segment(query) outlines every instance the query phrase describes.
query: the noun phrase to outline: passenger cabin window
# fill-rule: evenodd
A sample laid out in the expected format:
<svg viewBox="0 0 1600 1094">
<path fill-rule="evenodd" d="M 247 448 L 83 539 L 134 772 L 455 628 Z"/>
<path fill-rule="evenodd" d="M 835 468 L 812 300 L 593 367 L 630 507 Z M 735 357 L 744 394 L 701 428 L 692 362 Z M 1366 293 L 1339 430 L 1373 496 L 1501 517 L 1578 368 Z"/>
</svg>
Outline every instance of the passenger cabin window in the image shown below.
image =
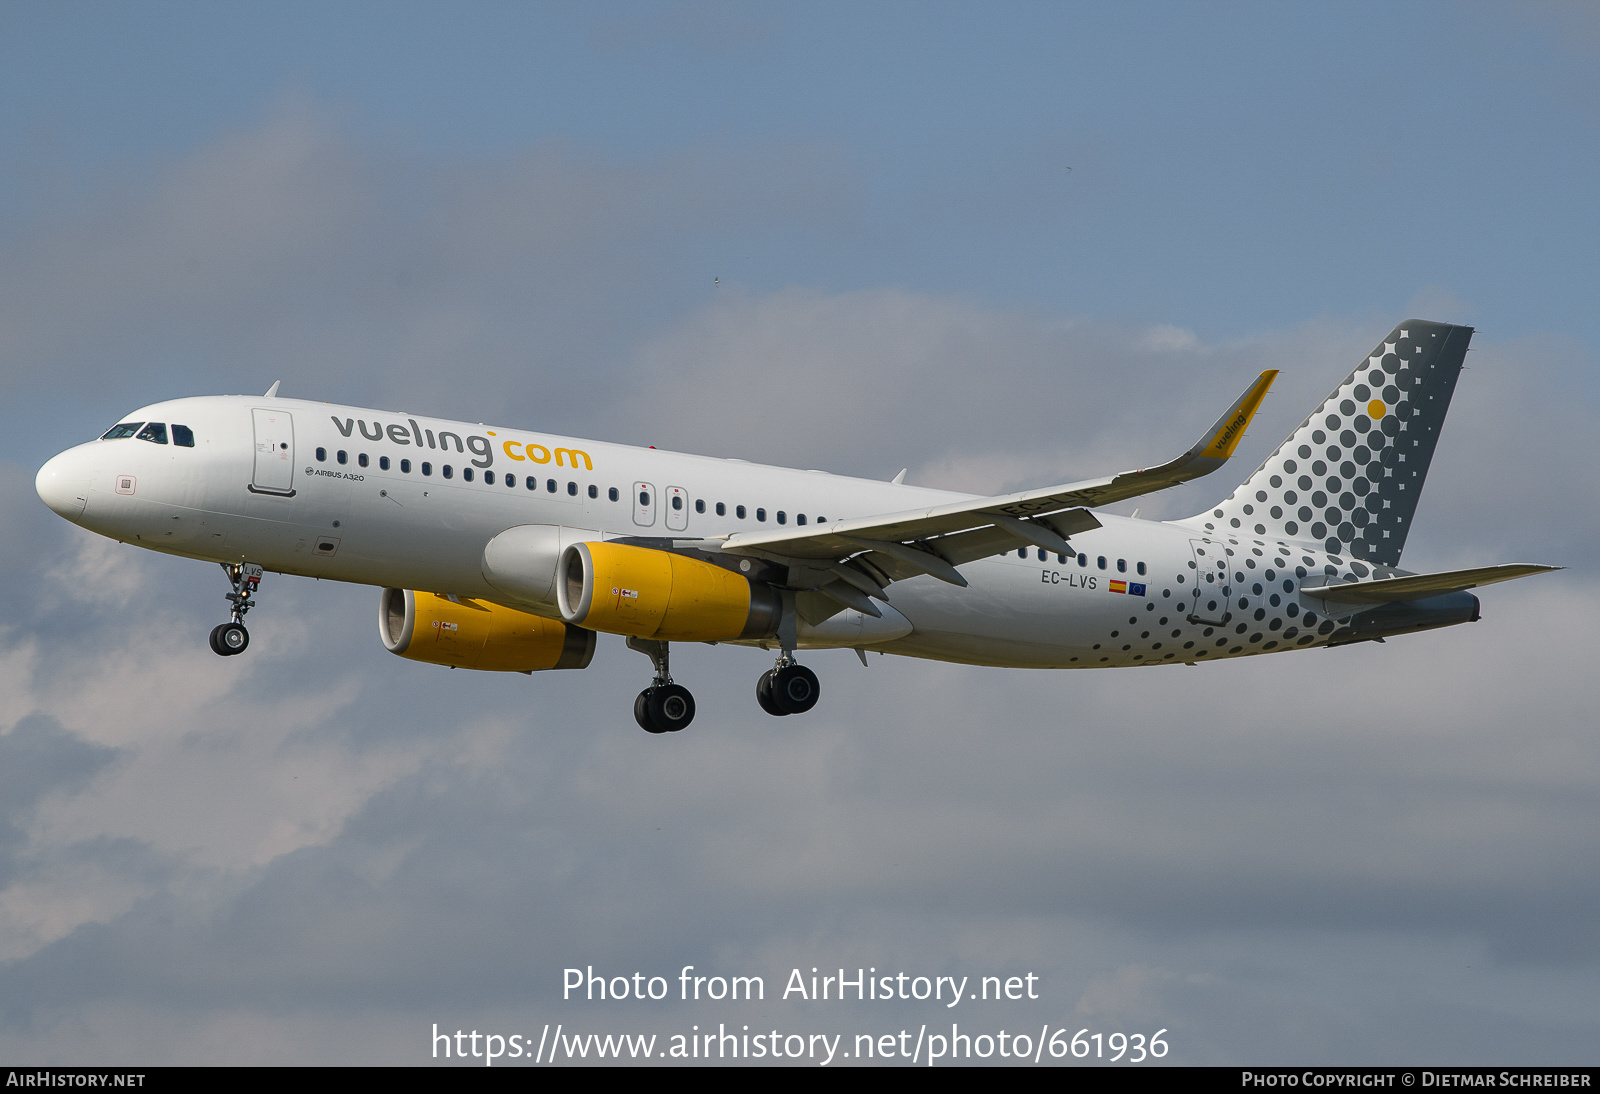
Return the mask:
<svg viewBox="0 0 1600 1094">
<path fill-rule="evenodd" d="M 619 490 L 614 487 L 608 489 L 608 497 L 610 501 L 615 502 L 619 501 Z"/>
<path fill-rule="evenodd" d="M 746 518 L 746 508 L 742 505 L 737 505 L 735 511 L 736 517 L 741 520 Z"/>
<path fill-rule="evenodd" d="M 172 433 L 173 443 L 178 446 L 191 448 L 195 446 L 193 431 L 186 425 L 172 424 Z"/>
<path fill-rule="evenodd" d="M 1019 558 L 1026 559 L 1027 555 L 1027 548 L 1017 548 L 1017 555 Z"/>
<path fill-rule="evenodd" d="M 167 429 L 165 423 L 150 422 L 137 435 L 137 439 L 164 445 L 168 443 Z"/>
<path fill-rule="evenodd" d="M 441 473 L 443 478 L 448 479 L 453 478 L 453 465 L 442 465 Z"/>
<path fill-rule="evenodd" d="M 1145 562 L 1141 561 L 1136 564 L 1137 573 L 1142 577 L 1146 574 L 1147 570 Z"/>
<path fill-rule="evenodd" d="M 344 450 L 339 450 L 336 454 L 336 462 L 342 465 L 347 463 L 347 452 Z"/>
<path fill-rule="evenodd" d="M 1047 553 L 1042 547 L 1037 550 L 1037 560 L 1042 562 L 1047 561 Z"/>
<path fill-rule="evenodd" d="M 318 462 L 325 462 L 327 457 L 327 453 L 326 449 L 322 447 L 318 447 L 315 451 L 315 457 Z"/>
<path fill-rule="evenodd" d="M 470 467 L 463 468 L 462 476 L 465 481 L 471 482 L 474 478 L 474 470 Z"/>
<path fill-rule="evenodd" d="M 507 471 L 503 476 L 505 484 L 508 488 L 515 488 L 517 484 L 515 475 Z"/>
<path fill-rule="evenodd" d="M 432 472 L 432 466 L 430 462 L 425 461 L 420 464 L 421 473 L 425 476 L 430 476 Z"/>
<path fill-rule="evenodd" d="M 787 515 L 785 511 L 778 511 L 776 514 L 776 520 L 778 524 L 783 525 L 787 523 Z"/>
<path fill-rule="evenodd" d="M 1077 557 L 1077 562 L 1080 567 L 1086 568 L 1088 564 L 1088 559 L 1086 553 L 1079 553 Z"/>
<path fill-rule="evenodd" d="M 695 511 L 700 514 L 705 514 L 705 501 L 702 499 L 697 499 L 695 503 Z"/>
<path fill-rule="evenodd" d="M 596 485 L 590 484 L 587 491 L 589 499 L 598 499 L 598 489 Z"/>
<path fill-rule="evenodd" d="M 1101 570 L 1107 570 L 1108 562 L 1106 556 L 1098 556 L 1097 561 L 1097 567 Z"/>
<path fill-rule="evenodd" d="M 806 525 L 806 516 L 803 514 L 797 514 L 796 521 L 797 525 Z"/>
<path fill-rule="evenodd" d="M 409 459 L 402 459 L 399 466 L 402 473 L 410 474 L 411 469 L 411 464 Z"/>
<path fill-rule="evenodd" d="M 756 517 L 757 521 L 764 522 L 766 519 L 766 512 L 764 508 L 757 507 L 756 512 Z"/>
<path fill-rule="evenodd" d="M 538 483 L 535 477 L 531 476 L 527 476 L 525 484 L 527 489 L 534 492 L 538 487 Z"/>
<path fill-rule="evenodd" d="M 641 490 L 639 494 L 639 505 L 642 507 L 647 507 L 651 504 L 650 499 L 650 495 L 648 491 Z"/>
<path fill-rule="evenodd" d="M 122 439 L 133 437 L 139 430 L 143 423 L 133 422 L 135 423 L 122 423 L 115 426 L 104 434 L 102 439 Z"/>
<path fill-rule="evenodd" d="M 726 516 L 726 508 L 725 503 L 717 502 L 715 508 L 716 515 L 721 516 Z"/>
<path fill-rule="evenodd" d="M 683 507 L 683 499 L 681 495 L 674 494 L 671 498 L 671 507 L 676 511 L 681 511 Z"/>
<path fill-rule="evenodd" d="M 577 496 L 578 492 L 578 485 L 574 482 L 569 482 L 567 485 L 567 492 L 569 496 Z"/>
<path fill-rule="evenodd" d="M 366 453 L 359 454 L 357 459 L 358 465 L 364 468 L 365 467 L 369 466 L 369 459 Z"/>
<path fill-rule="evenodd" d="M 494 471 L 484 471 L 484 483 L 492 486 L 496 480 Z"/>
<path fill-rule="evenodd" d="M 1119 558 L 1116 563 L 1117 572 L 1126 572 L 1127 568 L 1126 560 Z"/>
<path fill-rule="evenodd" d="M 549 479 L 546 483 L 546 488 L 547 492 L 553 494 L 558 492 L 558 485 L 555 479 Z"/>
</svg>

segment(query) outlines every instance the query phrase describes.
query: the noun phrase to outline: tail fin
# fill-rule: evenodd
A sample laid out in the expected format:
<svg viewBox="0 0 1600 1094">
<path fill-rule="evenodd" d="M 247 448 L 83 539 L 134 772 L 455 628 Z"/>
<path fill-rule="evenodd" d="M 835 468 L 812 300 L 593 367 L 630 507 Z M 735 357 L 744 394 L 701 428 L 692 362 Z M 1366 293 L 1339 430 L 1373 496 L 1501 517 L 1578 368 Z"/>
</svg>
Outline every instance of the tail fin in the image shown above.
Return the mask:
<svg viewBox="0 0 1600 1094">
<path fill-rule="evenodd" d="M 1317 544 L 1320 549 L 1389 566 L 1397 566 L 1473 330 L 1472 328 L 1410 319 L 1396 327 L 1232 495 L 1208 513 L 1190 519 L 1208 530 Z"/>
</svg>

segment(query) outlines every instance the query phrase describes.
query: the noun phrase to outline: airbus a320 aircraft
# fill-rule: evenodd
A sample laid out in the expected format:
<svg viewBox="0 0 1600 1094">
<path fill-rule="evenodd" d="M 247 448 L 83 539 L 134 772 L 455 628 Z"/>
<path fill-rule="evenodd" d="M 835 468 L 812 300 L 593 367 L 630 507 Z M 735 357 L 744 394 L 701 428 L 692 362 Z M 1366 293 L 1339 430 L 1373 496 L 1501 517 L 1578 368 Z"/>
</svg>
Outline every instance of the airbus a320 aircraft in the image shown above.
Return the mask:
<svg viewBox="0 0 1600 1094">
<path fill-rule="evenodd" d="M 145 406 L 95 440 L 55 456 L 37 473 L 37 493 L 59 515 L 117 541 L 222 564 L 231 584 L 231 617 L 210 634 L 218 655 L 242 654 L 250 640 L 244 624 L 265 571 L 379 585 L 379 634 L 388 650 L 407 658 L 451 667 L 524 672 L 587 667 L 600 632 L 619 635 L 653 662 L 654 680 L 634 702 L 635 720 L 652 734 L 684 729 L 696 713 L 692 694 L 669 675 L 670 642 L 740 643 L 779 651 L 775 667 L 759 677 L 756 700 L 770 715 L 802 714 L 819 700 L 818 678 L 794 658 L 801 649 L 848 648 L 982 665 L 1047 668 L 1144 667 L 1349 643 L 1478 620 L 1480 603 L 1467 589 L 1555 568 L 1516 564 L 1420 575 L 1399 569 L 1402 550 L 1473 329 L 1412 319 L 1395 328 L 1232 495 L 1190 519 L 1154 523 L 1092 510 L 1209 474 L 1230 457 L 1277 372 L 1264 372 L 1184 455 L 1153 468 L 1002 496 L 980 497 L 883 482 L 278 397 L 192 397 Z"/>
</svg>

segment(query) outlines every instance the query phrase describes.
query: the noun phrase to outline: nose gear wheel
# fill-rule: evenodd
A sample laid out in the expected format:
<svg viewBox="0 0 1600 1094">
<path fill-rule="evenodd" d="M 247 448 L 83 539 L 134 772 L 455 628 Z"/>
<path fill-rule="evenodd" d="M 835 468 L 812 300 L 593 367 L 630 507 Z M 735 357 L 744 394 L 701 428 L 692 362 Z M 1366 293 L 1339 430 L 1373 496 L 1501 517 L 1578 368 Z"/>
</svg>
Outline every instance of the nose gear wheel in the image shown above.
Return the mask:
<svg viewBox="0 0 1600 1094">
<path fill-rule="evenodd" d="M 236 655 L 243 652 L 249 645 L 249 635 L 247 629 L 240 623 L 223 623 L 212 629 L 209 640 L 212 651 L 222 656 Z"/>
</svg>

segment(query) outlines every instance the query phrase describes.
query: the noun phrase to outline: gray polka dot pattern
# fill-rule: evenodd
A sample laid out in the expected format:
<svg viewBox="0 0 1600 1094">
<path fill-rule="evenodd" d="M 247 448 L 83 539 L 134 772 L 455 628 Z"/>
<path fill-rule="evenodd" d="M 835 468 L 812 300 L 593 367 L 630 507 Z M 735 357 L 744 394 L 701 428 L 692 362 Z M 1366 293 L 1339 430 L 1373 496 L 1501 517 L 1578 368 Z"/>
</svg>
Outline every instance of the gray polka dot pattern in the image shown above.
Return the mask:
<svg viewBox="0 0 1600 1094">
<path fill-rule="evenodd" d="M 1327 552 L 1397 566 L 1473 329 L 1410 319 L 1393 330 L 1231 497 L 1191 522 L 1213 533 L 1264 537 L 1313 545 Z"/>
</svg>

